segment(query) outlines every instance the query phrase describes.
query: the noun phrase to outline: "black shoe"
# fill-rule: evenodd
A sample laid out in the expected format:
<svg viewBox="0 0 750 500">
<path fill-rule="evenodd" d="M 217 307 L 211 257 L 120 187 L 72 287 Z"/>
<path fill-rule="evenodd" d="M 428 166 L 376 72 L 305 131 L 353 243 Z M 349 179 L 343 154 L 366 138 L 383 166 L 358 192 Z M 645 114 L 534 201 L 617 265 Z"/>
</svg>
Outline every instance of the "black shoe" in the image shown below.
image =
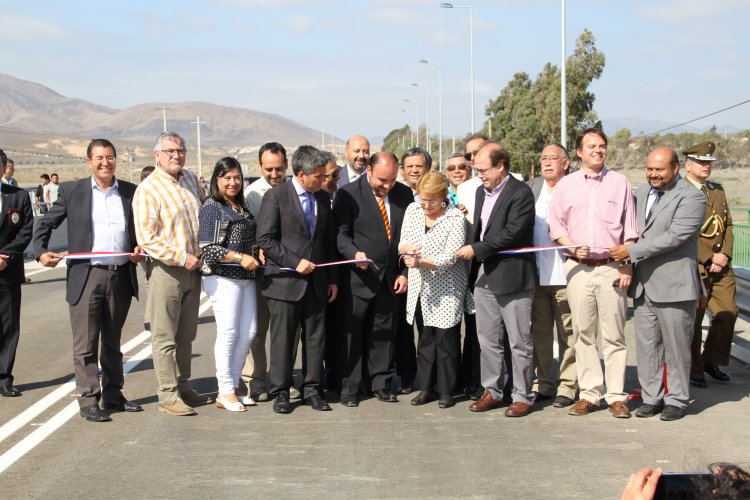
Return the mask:
<svg viewBox="0 0 750 500">
<path fill-rule="evenodd" d="M 662 410 L 660 419 L 663 421 L 671 421 L 680 419 L 684 417 L 685 413 L 685 409 L 683 408 L 672 405 L 665 405 Z"/>
<path fill-rule="evenodd" d="M 289 392 L 280 392 L 276 397 L 273 404 L 273 411 L 280 414 L 289 414 L 292 410 L 292 406 L 289 400 Z"/>
<path fill-rule="evenodd" d="M 380 402 L 398 402 L 398 398 L 387 389 L 382 389 L 374 391 L 374 394 Z"/>
<path fill-rule="evenodd" d="M 558 408 L 562 408 L 570 406 L 574 403 L 574 400 L 566 396 L 558 395 L 553 402 L 553 407 Z"/>
<path fill-rule="evenodd" d="M 358 407 L 359 405 L 358 401 L 357 400 L 356 395 L 345 395 L 341 394 L 339 402 L 341 402 L 339 403 L 347 407 Z"/>
<path fill-rule="evenodd" d="M 150 322 L 146 322 L 145 324 L 144 322 L 144 330 L 147 331 L 151 331 L 151 326 Z"/>
<path fill-rule="evenodd" d="M 412 386 L 408 385 L 409 386 L 399 386 L 396 391 L 396 394 L 410 394 L 414 392 L 414 388 Z"/>
<path fill-rule="evenodd" d="M 689 381 L 690 385 L 700 388 L 707 388 L 708 386 L 705 379 L 703 378 L 698 378 L 690 377 Z"/>
<path fill-rule="evenodd" d="M 647 418 L 652 417 L 662 412 L 664 408 L 664 405 L 655 405 L 644 403 L 639 406 L 635 412 L 635 417 Z"/>
<path fill-rule="evenodd" d="M 96 403 L 91 405 L 87 406 L 80 409 L 80 414 L 85 420 L 95 422 L 107 422 L 112 420 Z"/>
<path fill-rule="evenodd" d="M 484 393 L 484 389 L 480 386 L 472 392 L 469 392 L 468 395 L 469 399 L 473 401 L 477 401 L 482 397 Z"/>
<path fill-rule="evenodd" d="M 327 401 L 318 394 L 314 392 L 312 395 L 304 399 L 304 404 L 311 406 L 312 409 L 318 411 L 330 411 L 332 410 Z"/>
<path fill-rule="evenodd" d="M 439 398 L 438 407 L 441 409 L 446 409 L 455 406 L 455 401 L 451 394 L 441 394 Z"/>
<path fill-rule="evenodd" d="M 534 391 L 534 403 L 538 403 L 551 400 L 553 399 L 553 396 L 544 394 L 539 392 Z"/>
<path fill-rule="evenodd" d="M 724 382 L 730 381 L 730 377 L 719 368 L 718 365 L 714 364 L 704 363 L 704 371 L 710 376 L 716 380 Z"/>
<path fill-rule="evenodd" d="M 0 394 L 4 397 L 18 397 L 22 395 L 19 389 L 13 385 L 5 385 L 0 387 Z"/>
<path fill-rule="evenodd" d="M 411 405 L 416 406 L 423 405 L 430 402 L 435 400 L 437 395 L 431 391 L 420 391 L 416 397 L 411 400 Z"/>
<path fill-rule="evenodd" d="M 104 402 L 102 405 L 103 408 L 109 410 L 125 412 L 139 412 L 144 410 L 139 404 L 123 399 L 115 402 Z"/>
</svg>

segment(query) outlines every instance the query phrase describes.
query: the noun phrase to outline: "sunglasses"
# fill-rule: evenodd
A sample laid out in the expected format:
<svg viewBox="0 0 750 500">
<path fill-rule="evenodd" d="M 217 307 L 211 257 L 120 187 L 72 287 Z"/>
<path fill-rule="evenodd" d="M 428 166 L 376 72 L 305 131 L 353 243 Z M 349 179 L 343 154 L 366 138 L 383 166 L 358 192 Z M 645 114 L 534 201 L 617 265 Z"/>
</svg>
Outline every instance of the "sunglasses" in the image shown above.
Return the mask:
<svg viewBox="0 0 750 500">
<path fill-rule="evenodd" d="M 458 170 L 467 171 L 468 169 L 468 165 L 464 164 L 459 164 L 461 165 L 450 165 L 446 167 L 446 171 L 448 172 L 452 172 L 458 169 Z"/>
</svg>

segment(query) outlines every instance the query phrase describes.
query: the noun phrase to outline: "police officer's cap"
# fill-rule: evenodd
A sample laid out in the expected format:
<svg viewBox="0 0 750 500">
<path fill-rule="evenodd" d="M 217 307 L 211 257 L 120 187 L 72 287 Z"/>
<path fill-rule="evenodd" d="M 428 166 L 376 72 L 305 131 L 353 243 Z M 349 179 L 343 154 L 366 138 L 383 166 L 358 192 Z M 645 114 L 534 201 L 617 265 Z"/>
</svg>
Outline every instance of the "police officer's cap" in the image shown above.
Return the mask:
<svg viewBox="0 0 750 500">
<path fill-rule="evenodd" d="M 710 142 L 705 142 L 694 145 L 682 152 L 687 158 L 702 161 L 715 161 L 717 158 L 713 156 L 714 151 L 716 147 L 715 143 L 708 141 Z"/>
</svg>

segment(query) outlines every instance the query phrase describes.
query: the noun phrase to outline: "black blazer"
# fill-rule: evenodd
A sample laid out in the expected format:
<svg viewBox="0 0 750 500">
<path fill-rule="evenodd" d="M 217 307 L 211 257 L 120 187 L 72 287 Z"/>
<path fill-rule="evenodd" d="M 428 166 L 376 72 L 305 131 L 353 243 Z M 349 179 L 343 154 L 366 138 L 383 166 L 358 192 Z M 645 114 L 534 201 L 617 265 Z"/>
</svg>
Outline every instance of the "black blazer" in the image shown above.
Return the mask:
<svg viewBox="0 0 750 500">
<path fill-rule="evenodd" d="M 399 261 L 398 247 L 404 214 L 408 205 L 414 201 L 412 190 L 400 183 L 396 183 L 389 193 L 391 239 L 388 243 L 387 235 L 376 199 L 365 174 L 354 182 L 346 185 L 337 192 L 333 208 L 338 230 L 337 249 L 344 259 L 353 259 L 357 252 L 362 251 L 377 265 L 378 271 L 371 266 L 364 271 L 355 266 L 348 266 L 342 273 L 342 282 L 353 295 L 363 298 L 371 298 L 376 295 L 384 278 L 392 294 L 395 280 L 399 274 L 405 275 L 407 270 Z"/>
<path fill-rule="evenodd" d="M 515 293 L 533 288 L 536 281 L 534 256 L 530 253 L 511 255 L 497 255 L 497 251 L 533 246 L 533 231 L 535 219 L 534 197 L 531 188 L 511 175 L 492 210 L 484 241 L 479 241 L 482 229 L 481 214 L 485 198 L 484 187 L 480 185 L 477 190 L 474 217 L 474 231 L 471 244 L 476 256 L 472 263 L 471 279 L 475 280 L 479 265 L 483 263 L 490 290 L 496 294 L 506 294 Z"/>
<path fill-rule="evenodd" d="M 316 264 L 335 260 L 335 228 L 328 194 L 322 190 L 314 193 L 317 210 L 315 230 L 311 238 L 308 231 L 303 211 L 293 184 L 290 180 L 271 189 L 264 194 L 257 219 L 256 239 L 266 256 L 268 266 L 264 271 L 263 295 L 273 299 L 289 301 L 297 301 L 303 298 L 308 282 L 312 278 L 316 293 L 321 300 L 327 301 L 329 284 L 338 284 L 338 271 L 335 266 L 316 269 L 309 275 L 280 270 L 279 267 L 296 268 L 302 257 Z"/>
<path fill-rule="evenodd" d="M 5 286 L 22 284 L 25 280 L 23 253 L 31 241 L 33 230 L 34 219 L 29 196 L 27 191 L 11 185 L 2 184 L 0 190 L 2 201 L 2 212 L 0 216 L 0 253 L 8 255 L 7 267 L 0 272 L 0 284 Z"/>
<path fill-rule="evenodd" d="M 58 197 L 49 211 L 41 217 L 34 235 L 34 249 L 37 259 L 46 252 L 52 230 L 57 228 L 68 217 L 68 250 L 72 253 L 92 251 L 93 241 L 93 232 L 91 216 L 92 204 L 92 195 L 91 176 L 80 180 L 61 183 L 59 190 Z M 86 284 L 91 267 L 89 260 L 69 260 L 67 264 L 67 276 L 66 301 L 72 305 L 77 305 Z M 136 185 L 117 179 L 118 189 L 127 221 L 128 237 L 128 250 L 133 251 L 137 244 L 132 206 Z M 128 263 L 127 268 L 129 273 L 133 296 L 138 297 L 138 287 L 136 267 L 133 263 Z"/>
</svg>

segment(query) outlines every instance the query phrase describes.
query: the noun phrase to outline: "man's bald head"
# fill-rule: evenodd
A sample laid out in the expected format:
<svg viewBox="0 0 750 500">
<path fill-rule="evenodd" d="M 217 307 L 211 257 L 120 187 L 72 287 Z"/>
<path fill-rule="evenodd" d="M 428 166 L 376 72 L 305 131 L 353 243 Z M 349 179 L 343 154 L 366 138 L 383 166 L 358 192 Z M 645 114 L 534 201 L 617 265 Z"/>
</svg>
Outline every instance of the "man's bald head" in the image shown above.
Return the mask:
<svg viewBox="0 0 750 500">
<path fill-rule="evenodd" d="M 668 147 L 658 147 L 650 152 L 646 160 L 646 174 L 647 180 L 652 188 L 658 191 L 664 191 L 670 188 L 676 181 L 679 171 L 679 162 L 678 157 L 675 151 Z"/>
<path fill-rule="evenodd" d="M 361 174 L 367 167 L 370 154 L 370 143 L 363 135 L 355 135 L 350 137 L 346 144 L 345 153 L 349 167 Z"/>
</svg>

